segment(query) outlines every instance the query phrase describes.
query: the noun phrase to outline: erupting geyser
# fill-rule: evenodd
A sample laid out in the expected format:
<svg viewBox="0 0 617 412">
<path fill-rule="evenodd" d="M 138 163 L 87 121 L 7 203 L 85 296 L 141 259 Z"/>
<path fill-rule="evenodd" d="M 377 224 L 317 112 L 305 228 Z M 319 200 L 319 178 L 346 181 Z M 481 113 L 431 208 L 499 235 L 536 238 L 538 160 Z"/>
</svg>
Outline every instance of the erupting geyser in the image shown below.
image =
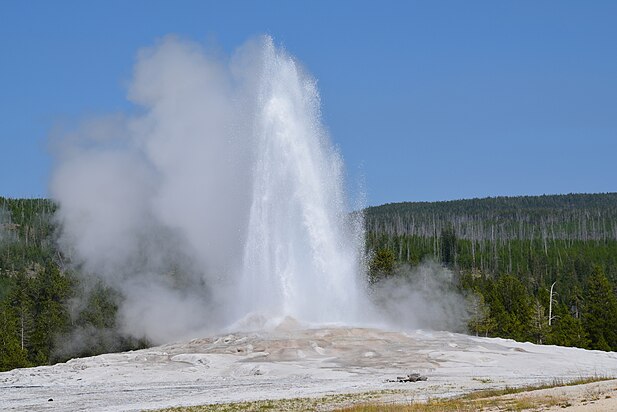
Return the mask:
<svg viewBox="0 0 617 412">
<path fill-rule="evenodd" d="M 225 326 L 253 312 L 272 317 L 290 315 L 302 320 L 321 322 L 356 322 L 364 306 L 363 281 L 363 222 L 349 215 L 343 190 L 342 162 L 321 125 L 319 96 L 313 79 L 304 72 L 293 58 L 274 46 L 269 36 L 246 44 L 228 61 L 212 58 L 197 45 L 168 36 L 152 48 L 140 51 L 129 91 L 129 99 L 142 109 L 136 114 L 87 121 L 80 129 L 64 137 L 57 146 L 51 193 L 60 206 L 58 216 L 63 228 L 61 243 L 81 272 L 97 277 L 121 292 L 120 323 L 126 334 L 144 335 L 157 342 L 179 339 Z"/>
<path fill-rule="evenodd" d="M 350 222 L 346 211 L 342 182 L 340 158 L 330 145 L 320 123 L 319 97 L 313 80 L 302 73 L 292 59 L 274 48 L 270 40 L 264 46 L 263 74 L 259 88 L 253 137 L 256 151 L 252 173 L 253 187 L 241 285 L 246 311 L 265 309 L 273 313 L 288 314 L 302 319 L 318 321 L 351 321 L 357 314 L 359 293 L 358 276 L 362 272 L 360 266 L 361 222 Z"/>
</svg>

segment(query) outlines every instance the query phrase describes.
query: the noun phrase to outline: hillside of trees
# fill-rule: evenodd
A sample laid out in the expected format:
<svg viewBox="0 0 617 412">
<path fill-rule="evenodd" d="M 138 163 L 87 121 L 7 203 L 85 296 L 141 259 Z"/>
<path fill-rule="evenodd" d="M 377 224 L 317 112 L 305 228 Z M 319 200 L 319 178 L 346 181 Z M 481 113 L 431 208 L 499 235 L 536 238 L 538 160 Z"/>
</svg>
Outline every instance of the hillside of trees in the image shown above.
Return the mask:
<svg viewBox="0 0 617 412">
<path fill-rule="evenodd" d="M 486 336 L 496 336 L 528 341 L 617 351 L 617 193 L 602 194 L 577 194 L 530 197 L 503 197 L 428 203 L 400 203 L 368 208 L 366 212 L 367 246 L 373 257 L 370 274 L 376 278 L 392 276 L 396 265 L 407 264 L 414 266 L 428 259 L 438 260 L 457 274 L 461 291 L 469 296 L 471 317 L 468 332 Z M 554 283 L 551 321 L 549 326 L 550 289 Z"/>
<path fill-rule="evenodd" d="M 457 234 L 458 238 L 475 241 L 501 241 L 515 239 L 529 239 L 596 240 L 617 239 L 617 192 L 603 194 L 581 194 L 503 197 L 435 202 L 415 202 L 393 203 L 366 209 L 366 227 L 369 232 L 382 233 L 391 236 L 406 235 L 410 236 L 433 237 L 440 234 L 443 229 L 452 227 Z"/>
<path fill-rule="evenodd" d="M 373 284 L 398 273 L 397 268 L 405 265 L 416 266 L 427 260 L 439 261 L 455 273 L 457 282 L 453 286 L 466 296 L 469 307 L 468 333 L 486 336 L 496 336 L 536 342 L 617 351 L 617 193 L 603 194 L 476 199 L 447 202 L 390 204 L 366 209 L 367 247 L 370 258 L 369 276 Z M 116 314 L 123 296 L 101 284 L 84 284 L 56 245 L 55 204 L 48 199 L 9 199 L 0 197 L 0 371 L 19 367 L 49 364 L 73 357 L 145 347 L 149 342 L 128 339 L 116 333 Z M 554 284 L 551 325 L 549 325 L 550 288 Z M 77 333 L 84 345 L 71 345 Z"/>
</svg>

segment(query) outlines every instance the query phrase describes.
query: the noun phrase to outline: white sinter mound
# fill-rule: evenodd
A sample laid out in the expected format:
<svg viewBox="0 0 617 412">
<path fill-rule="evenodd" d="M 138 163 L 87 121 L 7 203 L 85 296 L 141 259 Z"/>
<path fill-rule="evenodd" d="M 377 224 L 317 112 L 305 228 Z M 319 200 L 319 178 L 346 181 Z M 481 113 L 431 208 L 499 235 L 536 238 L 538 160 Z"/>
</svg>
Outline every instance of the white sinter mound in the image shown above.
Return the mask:
<svg viewBox="0 0 617 412">
<path fill-rule="evenodd" d="M 519 343 L 510 340 L 473 337 L 445 332 L 416 331 L 405 333 L 366 328 L 329 327 L 309 329 L 303 328 L 295 321 L 288 319 L 268 331 L 234 333 L 161 346 L 144 350 L 79 359 L 52 366 L 16 370 L 0 374 L 0 410 L 64 410 L 68 411 L 119 410 L 137 410 L 175 406 L 267 399 L 290 398 L 391 389 L 404 389 L 401 400 L 420 400 L 438 396 L 451 396 L 480 389 L 551 382 L 555 379 L 567 380 L 590 376 L 617 376 L 617 353 Z M 427 382 L 393 383 L 386 381 L 411 372 L 420 372 L 428 377 Z"/>
</svg>

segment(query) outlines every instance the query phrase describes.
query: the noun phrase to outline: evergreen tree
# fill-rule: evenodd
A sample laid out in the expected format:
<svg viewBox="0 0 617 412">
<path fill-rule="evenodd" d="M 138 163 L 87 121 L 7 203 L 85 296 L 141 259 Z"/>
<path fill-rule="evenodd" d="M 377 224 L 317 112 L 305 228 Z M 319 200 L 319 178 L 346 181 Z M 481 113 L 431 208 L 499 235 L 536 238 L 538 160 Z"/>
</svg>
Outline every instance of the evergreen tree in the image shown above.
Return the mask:
<svg viewBox="0 0 617 412">
<path fill-rule="evenodd" d="M 447 224 L 442 230 L 440 236 L 441 252 L 441 256 L 443 264 L 449 267 L 453 267 L 456 263 L 457 247 L 457 243 L 456 234 L 454 229 L 451 224 Z"/>
<path fill-rule="evenodd" d="M 6 300 L 0 304 L 0 371 L 6 371 L 15 368 L 30 366 L 27 355 L 27 351 L 22 346 L 19 338 L 20 322 L 13 308 L 9 305 L 9 301 Z"/>
<path fill-rule="evenodd" d="M 510 338 L 518 340 L 525 340 L 530 338 L 531 308 L 529 300 L 529 296 L 525 287 L 519 279 L 512 275 L 504 275 L 499 278 L 495 286 L 495 292 L 496 300 L 495 305 L 499 314 L 498 322 L 499 326 L 498 331 L 498 336 Z"/>
<path fill-rule="evenodd" d="M 575 347 L 585 348 L 589 348 L 589 340 L 588 335 L 583 326 L 583 324 L 580 318 L 574 318 L 565 305 L 559 305 L 553 309 L 555 309 L 555 319 L 554 319 L 547 337 L 546 343 L 555 345 Z"/>
<path fill-rule="evenodd" d="M 385 248 L 380 248 L 374 255 L 370 261 L 369 268 L 369 282 L 374 283 L 385 277 L 389 276 L 393 274 L 396 260 L 396 258 L 392 250 Z"/>
<path fill-rule="evenodd" d="M 593 273 L 587 280 L 585 287 L 585 295 L 584 310 L 582 316 L 584 326 L 589 336 L 592 348 L 603 350 L 617 350 L 617 299 L 603 270 L 600 266 L 596 266 Z"/>
<path fill-rule="evenodd" d="M 31 291 L 34 303 L 33 311 L 35 323 L 32 335 L 31 350 L 31 356 L 34 356 L 33 361 L 38 364 L 44 364 L 54 361 L 52 357 L 55 339 L 60 335 L 67 332 L 70 324 L 70 318 L 67 308 L 66 303 L 71 293 L 71 284 L 69 279 L 61 273 L 58 267 L 50 263 L 34 280 Z"/>
</svg>

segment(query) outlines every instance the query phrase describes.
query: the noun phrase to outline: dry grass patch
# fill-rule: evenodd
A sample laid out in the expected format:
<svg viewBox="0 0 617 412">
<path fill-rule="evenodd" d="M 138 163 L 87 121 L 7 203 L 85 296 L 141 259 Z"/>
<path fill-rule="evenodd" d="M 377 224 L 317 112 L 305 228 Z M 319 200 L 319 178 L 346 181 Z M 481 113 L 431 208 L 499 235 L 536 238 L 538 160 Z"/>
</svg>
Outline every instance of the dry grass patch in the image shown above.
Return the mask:
<svg viewBox="0 0 617 412">
<path fill-rule="evenodd" d="M 451 411 L 468 412 L 495 410 L 520 411 L 555 406 L 569 406 L 566 399 L 548 396 L 513 396 L 520 393 L 565 386 L 579 385 L 612 379 L 608 377 L 599 377 L 595 376 L 568 381 L 557 379 L 550 383 L 520 387 L 508 387 L 501 389 L 482 390 L 474 392 L 455 398 L 431 399 L 426 402 L 412 402 L 391 404 L 382 402 L 389 395 L 405 395 L 405 390 L 387 390 L 359 393 L 331 395 L 314 398 L 301 398 L 204 405 L 197 406 L 178 407 L 158 410 L 161 412 L 229 412 L 248 411 L 252 412 L 265 411 L 320 411 L 357 412 L 443 412 Z M 600 397 L 595 393 L 589 393 L 591 399 Z"/>
<path fill-rule="evenodd" d="M 330 411 L 334 409 L 343 407 L 347 405 L 359 403 L 371 403 L 376 402 L 384 396 L 402 393 L 404 391 L 398 390 L 384 390 L 382 391 L 377 391 L 358 393 L 329 395 L 315 398 L 300 398 L 273 400 L 268 400 L 245 402 L 217 404 L 169 408 L 156 411 L 159 412 L 227 412 L 248 411 L 252 412 L 263 411 Z"/>
<path fill-rule="evenodd" d="M 596 376 L 567 381 L 556 379 L 551 383 L 518 387 L 506 387 L 502 389 L 481 390 L 464 395 L 460 397 L 445 399 L 435 399 L 420 403 L 398 404 L 386 404 L 370 403 L 351 406 L 336 410 L 340 412 L 441 412 L 453 411 L 460 412 L 470 412 L 492 410 L 522 411 L 555 406 L 569 407 L 567 400 L 561 397 L 543 396 L 511 396 L 517 394 L 558 387 L 579 385 L 612 379 L 611 377 L 601 377 Z"/>
<path fill-rule="evenodd" d="M 454 399 L 430 400 L 425 403 L 397 404 L 369 404 L 357 405 L 336 410 L 339 412 L 444 412 L 450 411 L 463 412 L 473 412 L 491 410 L 524 411 L 535 408 L 555 406 L 563 404 L 563 399 L 548 397 L 543 398 L 527 397 L 522 398 L 502 398 L 472 399 L 474 400 L 460 398 Z"/>
</svg>

